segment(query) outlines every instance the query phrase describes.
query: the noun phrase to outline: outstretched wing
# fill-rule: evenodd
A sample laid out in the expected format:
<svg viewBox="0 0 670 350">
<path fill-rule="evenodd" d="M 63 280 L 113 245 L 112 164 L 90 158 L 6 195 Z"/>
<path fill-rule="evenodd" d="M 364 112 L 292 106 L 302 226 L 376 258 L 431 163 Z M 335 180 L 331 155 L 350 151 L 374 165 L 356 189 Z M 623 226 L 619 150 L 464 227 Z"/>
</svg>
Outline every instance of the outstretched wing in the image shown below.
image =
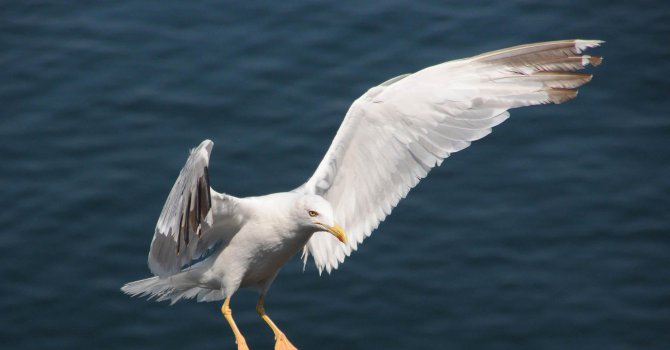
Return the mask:
<svg viewBox="0 0 670 350">
<path fill-rule="evenodd" d="M 337 222 L 346 230 L 350 242 L 346 245 L 341 244 L 325 233 L 319 231 L 310 239 L 303 253 L 304 261 L 311 254 L 320 273 L 324 268 L 329 272 L 338 266 L 366 238 L 432 167 L 438 165 L 448 156 L 469 146 L 471 142 L 488 135 L 493 127 L 501 123 L 509 117 L 508 109 L 524 106 L 563 102 L 576 96 L 578 87 L 590 81 L 592 75 L 573 72 L 589 65 L 599 65 L 601 57 L 580 54 L 586 49 L 597 46 L 603 42 L 592 40 L 565 40 L 524 45 L 487 53 L 470 58 L 438 64 L 415 73 L 397 77 L 369 90 L 352 104 L 329 149 L 314 174 L 298 191 L 321 195 L 332 204 Z"/>
<path fill-rule="evenodd" d="M 208 171 L 209 159 L 213 145 L 213 141 L 205 140 L 197 148 L 192 149 L 188 158 L 168 196 L 157 223 L 148 258 L 148 264 L 151 272 L 160 277 L 166 277 L 178 272 L 194 259 L 200 257 L 220 241 L 227 240 L 236 232 L 239 226 L 235 213 L 235 197 L 215 192 L 210 186 Z"/>
</svg>

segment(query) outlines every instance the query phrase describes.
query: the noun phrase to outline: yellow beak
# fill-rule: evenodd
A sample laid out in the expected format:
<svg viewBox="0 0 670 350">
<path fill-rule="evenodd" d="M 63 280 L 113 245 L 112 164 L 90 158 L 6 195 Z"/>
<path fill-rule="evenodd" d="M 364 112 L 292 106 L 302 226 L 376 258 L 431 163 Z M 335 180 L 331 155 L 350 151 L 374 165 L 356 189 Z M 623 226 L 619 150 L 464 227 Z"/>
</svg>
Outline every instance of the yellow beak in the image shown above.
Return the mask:
<svg viewBox="0 0 670 350">
<path fill-rule="evenodd" d="M 347 237 L 342 227 L 337 224 L 333 226 L 329 226 L 324 224 L 321 225 L 326 229 L 326 231 L 330 233 L 335 237 L 341 242 L 346 244 L 347 242 Z"/>
</svg>

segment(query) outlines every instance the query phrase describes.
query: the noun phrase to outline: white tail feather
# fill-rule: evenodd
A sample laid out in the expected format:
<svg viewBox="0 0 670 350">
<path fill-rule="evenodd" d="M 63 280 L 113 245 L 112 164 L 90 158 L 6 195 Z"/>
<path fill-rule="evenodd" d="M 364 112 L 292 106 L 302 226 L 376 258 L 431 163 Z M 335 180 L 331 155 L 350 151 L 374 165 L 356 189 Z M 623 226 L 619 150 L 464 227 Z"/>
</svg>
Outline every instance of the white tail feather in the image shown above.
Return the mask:
<svg viewBox="0 0 670 350">
<path fill-rule="evenodd" d="M 199 269 L 191 269 L 166 278 L 153 277 L 127 283 L 121 289 L 124 293 L 134 297 L 148 297 L 149 300 L 154 299 L 158 301 L 170 300 L 172 305 L 182 299 L 190 299 L 197 297 L 197 301 L 212 301 L 224 299 L 223 293 L 219 290 L 215 289 L 202 288 L 199 282 L 201 275 Z"/>
</svg>

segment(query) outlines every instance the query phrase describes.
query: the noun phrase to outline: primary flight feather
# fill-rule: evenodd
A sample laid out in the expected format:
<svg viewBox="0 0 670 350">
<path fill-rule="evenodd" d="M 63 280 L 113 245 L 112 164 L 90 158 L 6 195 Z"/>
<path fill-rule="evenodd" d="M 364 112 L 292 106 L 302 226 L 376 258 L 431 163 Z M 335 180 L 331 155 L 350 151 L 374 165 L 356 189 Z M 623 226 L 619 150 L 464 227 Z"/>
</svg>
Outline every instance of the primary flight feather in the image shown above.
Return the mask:
<svg viewBox="0 0 670 350">
<path fill-rule="evenodd" d="M 311 255 L 319 272 L 335 270 L 363 241 L 422 178 L 452 153 L 459 151 L 491 132 L 492 128 L 507 119 L 511 108 L 550 103 L 560 103 L 576 97 L 578 87 L 590 81 L 592 75 L 574 72 L 587 66 L 600 64 L 601 57 L 582 54 L 583 50 L 601 45 L 599 40 L 565 40 L 524 45 L 491 52 L 465 59 L 450 61 L 426 68 L 415 73 L 398 76 L 370 89 L 352 104 L 324 158 L 307 182 L 292 191 L 256 197 L 238 198 L 211 190 L 208 165 L 213 143 L 207 139 L 192 151 L 169 195 L 157 223 L 148 258 L 149 267 L 155 277 L 128 283 L 121 288 L 125 293 L 175 302 L 184 298 L 196 298 L 200 301 L 225 300 L 221 310 L 233 330 L 239 350 L 249 349 L 232 316 L 229 299 L 239 288 L 250 287 L 261 291 L 256 310 L 274 331 L 277 350 L 295 348 L 264 311 L 264 297 L 281 267 L 302 249 L 304 263 Z"/>
</svg>

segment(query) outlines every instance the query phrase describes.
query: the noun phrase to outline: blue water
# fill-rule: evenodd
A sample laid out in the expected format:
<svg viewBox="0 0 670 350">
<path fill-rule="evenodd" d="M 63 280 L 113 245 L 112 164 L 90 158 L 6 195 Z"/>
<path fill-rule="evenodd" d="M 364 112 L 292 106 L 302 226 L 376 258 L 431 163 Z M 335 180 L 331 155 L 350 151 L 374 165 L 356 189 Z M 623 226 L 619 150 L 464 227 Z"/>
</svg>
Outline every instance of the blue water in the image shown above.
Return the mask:
<svg viewBox="0 0 670 350">
<path fill-rule="evenodd" d="M 270 291 L 267 310 L 298 348 L 310 349 L 670 349 L 670 104 L 670 1 L 588 1 L 420 2 L 395 0 L 381 3 L 298 1 L 231 4 L 221 1 L 134 1 L 82 2 L 26 1 L 3 3 L 0 15 L 0 271 L 0 338 L 5 349 L 234 349 L 233 336 L 215 303 L 180 302 L 176 306 L 129 298 L 118 291 L 123 283 L 148 276 L 146 257 L 156 219 L 189 149 L 208 137 L 216 142 L 210 163 L 213 188 L 242 197 L 294 188 L 309 177 L 327 148 L 350 103 L 370 87 L 385 79 L 443 61 L 521 43 L 578 37 L 604 39 L 608 44 L 594 51 L 606 59 L 577 99 L 562 105 L 513 110 L 513 117 L 488 137 L 448 159 L 410 194 L 364 245 L 336 273 L 319 277 L 311 265 L 304 274 L 297 258 L 285 267 Z M 254 312 L 256 293 L 242 290 L 233 301 L 234 314 L 252 349 L 272 349 L 272 334 Z"/>
</svg>

